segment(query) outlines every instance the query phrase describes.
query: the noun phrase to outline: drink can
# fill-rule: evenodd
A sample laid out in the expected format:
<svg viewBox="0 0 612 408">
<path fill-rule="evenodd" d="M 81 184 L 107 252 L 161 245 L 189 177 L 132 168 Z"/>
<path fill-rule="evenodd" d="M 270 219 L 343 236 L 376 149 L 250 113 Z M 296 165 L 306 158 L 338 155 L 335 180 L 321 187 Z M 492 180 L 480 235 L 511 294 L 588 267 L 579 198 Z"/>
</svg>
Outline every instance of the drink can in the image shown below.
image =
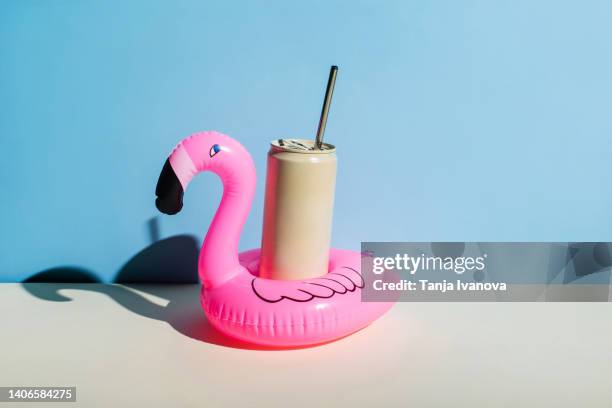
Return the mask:
<svg viewBox="0 0 612 408">
<path fill-rule="evenodd" d="M 314 141 L 299 139 L 280 139 L 272 142 L 267 161 L 267 171 L 264 210 L 264 218 L 259 275 L 264 278 L 286 280 L 319 277 L 328 273 L 337 162 L 334 145 L 324 143 L 317 149 Z"/>
</svg>

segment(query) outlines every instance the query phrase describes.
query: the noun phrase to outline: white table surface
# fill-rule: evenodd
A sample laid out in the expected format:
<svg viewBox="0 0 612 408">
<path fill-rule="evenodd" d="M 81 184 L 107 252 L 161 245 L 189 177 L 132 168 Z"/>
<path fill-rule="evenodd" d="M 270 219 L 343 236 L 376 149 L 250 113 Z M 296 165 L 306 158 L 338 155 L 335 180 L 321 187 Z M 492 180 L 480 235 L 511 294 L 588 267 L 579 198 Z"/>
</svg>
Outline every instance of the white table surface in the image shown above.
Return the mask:
<svg viewBox="0 0 612 408">
<path fill-rule="evenodd" d="M 77 401 L 64 406 L 219 407 L 308 407 L 331 406 L 356 407 L 388 406 L 407 407 L 522 407 L 612 407 L 612 303 L 400 303 L 370 327 L 340 341 L 313 348 L 279 351 L 234 348 L 208 326 L 198 304 L 199 287 L 195 285 L 158 286 L 141 285 L 134 287 L 94 284 L 27 284 L 0 284 L 0 305 L 3 323 L 0 336 L 0 386 L 77 386 Z M 73 300 L 69 301 L 44 300 L 58 293 Z M 0 404 L 25 407 L 26 404 Z"/>
</svg>

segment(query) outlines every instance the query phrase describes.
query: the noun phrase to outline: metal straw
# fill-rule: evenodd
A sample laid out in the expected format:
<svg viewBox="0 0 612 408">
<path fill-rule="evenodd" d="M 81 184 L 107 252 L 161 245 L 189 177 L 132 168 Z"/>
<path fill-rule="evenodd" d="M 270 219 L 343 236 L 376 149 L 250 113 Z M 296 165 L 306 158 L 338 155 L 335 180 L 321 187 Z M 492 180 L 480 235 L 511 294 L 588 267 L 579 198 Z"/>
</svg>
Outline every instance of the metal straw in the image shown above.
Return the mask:
<svg viewBox="0 0 612 408">
<path fill-rule="evenodd" d="M 337 74 L 339 68 L 335 65 L 331 67 L 326 91 L 316 138 L 315 145 L 317 149 L 322 149 L 323 137 L 325 130 L 327 120 L 332 98 Z"/>
</svg>

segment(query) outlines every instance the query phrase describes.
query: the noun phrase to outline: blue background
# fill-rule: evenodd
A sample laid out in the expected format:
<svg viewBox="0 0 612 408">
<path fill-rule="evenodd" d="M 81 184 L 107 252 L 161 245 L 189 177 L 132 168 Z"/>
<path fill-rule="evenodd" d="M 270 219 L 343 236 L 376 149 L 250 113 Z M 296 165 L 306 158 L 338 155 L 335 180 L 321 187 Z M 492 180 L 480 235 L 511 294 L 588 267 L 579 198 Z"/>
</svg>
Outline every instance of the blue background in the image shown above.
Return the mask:
<svg viewBox="0 0 612 408">
<path fill-rule="evenodd" d="M 19 281 L 45 269 L 68 264 L 86 269 L 109 282 L 134 254 L 151 244 L 150 219 L 159 215 L 154 206 L 154 187 L 168 151 L 182 138 L 197 130 L 217 129 L 240 140 L 254 156 L 258 172 L 258 192 L 241 241 L 242 250 L 260 245 L 266 151 L 271 138 L 314 136 L 330 64 L 341 66 L 325 140 L 338 145 L 339 167 L 333 241 L 336 246 L 358 249 L 361 241 L 551 241 L 612 240 L 610 218 L 612 195 L 609 185 L 612 149 L 612 3 L 605 1 L 449 1 L 347 2 L 63 1 L 4 0 L 0 5 L 0 136 L 1 144 L 0 281 Z M 157 222 L 162 239 L 187 232 L 201 241 L 221 196 L 221 185 L 213 175 L 202 175 L 189 187 L 183 212 L 173 217 L 160 216 Z"/>
</svg>

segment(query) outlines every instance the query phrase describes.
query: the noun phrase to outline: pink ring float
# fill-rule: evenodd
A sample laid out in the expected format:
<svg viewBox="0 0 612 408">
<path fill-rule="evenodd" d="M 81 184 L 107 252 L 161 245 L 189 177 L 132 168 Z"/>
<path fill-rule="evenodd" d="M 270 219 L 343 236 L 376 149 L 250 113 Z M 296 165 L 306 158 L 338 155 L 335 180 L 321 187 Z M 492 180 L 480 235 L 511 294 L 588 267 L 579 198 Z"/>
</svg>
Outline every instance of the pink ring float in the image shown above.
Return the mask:
<svg viewBox="0 0 612 408">
<path fill-rule="evenodd" d="M 201 132 L 193 135 L 180 142 L 166 161 L 156 189 L 158 210 L 168 214 L 177 213 L 182 207 L 182 198 L 188 184 L 197 173 L 207 171 L 216 172 L 223 184 L 223 196 L 204 241 L 199 260 L 199 274 L 202 282 L 201 303 L 206 316 L 214 327 L 228 336 L 252 343 L 280 347 L 303 346 L 327 342 L 346 336 L 365 327 L 388 310 L 392 304 L 387 302 L 361 302 L 361 293 L 364 283 L 360 270 L 361 258 L 359 252 L 331 249 L 329 273 L 321 277 L 307 280 L 272 280 L 257 277 L 259 260 L 259 249 L 238 253 L 239 238 L 251 205 L 256 183 L 255 169 L 251 156 L 242 145 L 230 137 L 217 132 Z"/>
</svg>

